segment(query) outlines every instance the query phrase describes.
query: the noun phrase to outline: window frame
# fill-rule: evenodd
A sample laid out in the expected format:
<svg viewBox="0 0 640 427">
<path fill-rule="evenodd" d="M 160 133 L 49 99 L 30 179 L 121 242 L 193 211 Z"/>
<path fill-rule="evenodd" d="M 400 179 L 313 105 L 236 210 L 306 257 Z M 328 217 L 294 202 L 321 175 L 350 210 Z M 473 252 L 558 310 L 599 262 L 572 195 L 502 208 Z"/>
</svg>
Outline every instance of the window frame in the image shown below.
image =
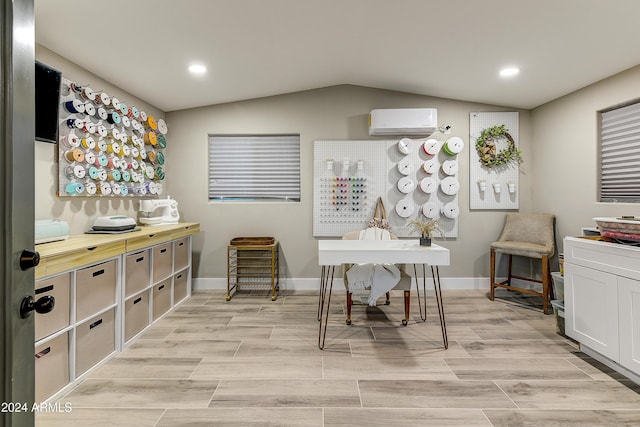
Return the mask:
<svg viewBox="0 0 640 427">
<path fill-rule="evenodd" d="M 602 203 L 640 203 L 640 99 L 631 102 L 619 105 L 600 111 L 598 115 L 598 201 Z"/>
<path fill-rule="evenodd" d="M 288 203 L 301 201 L 301 153 L 300 134 L 209 134 L 207 143 L 208 187 L 208 201 L 213 202 L 245 202 L 250 203 L 263 202 Z M 231 182 L 240 179 L 244 184 Z M 248 156 L 241 155 L 244 150 Z"/>
</svg>

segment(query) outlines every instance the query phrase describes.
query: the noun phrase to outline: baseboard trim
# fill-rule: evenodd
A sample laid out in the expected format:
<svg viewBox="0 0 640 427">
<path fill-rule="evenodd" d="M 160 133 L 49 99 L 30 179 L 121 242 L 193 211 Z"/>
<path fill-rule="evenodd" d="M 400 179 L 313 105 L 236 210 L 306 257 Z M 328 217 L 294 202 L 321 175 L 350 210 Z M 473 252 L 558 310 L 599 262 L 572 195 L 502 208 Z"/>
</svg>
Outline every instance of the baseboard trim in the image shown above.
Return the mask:
<svg viewBox="0 0 640 427">
<path fill-rule="evenodd" d="M 612 369 L 628 378 L 630 380 L 639 385 L 640 385 L 640 375 L 639 375 L 620 365 L 616 362 L 601 354 L 597 351 L 590 348 L 581 343 L 580 344 L 580 351 L 587 355 L 604 364 Z"/>
<path fill-rule="evenodd" d="M 489 278 L 449 278 L 441 277 L 441 288 L 444 290 L 489 290 Z M 320 286 L 320 278 L 280 278 L 280 290 L 318 290 Z M 194 290 L 226 290 L 227 286 L 227 278 L 192 278 L 192 285 Z M 343 280 L 340 278 L 334 278 L 334 287 L 343 288 Z M 433 280 L 429 279 L 427 285 L 428 289 L 433 289 Z"/>
</svg>

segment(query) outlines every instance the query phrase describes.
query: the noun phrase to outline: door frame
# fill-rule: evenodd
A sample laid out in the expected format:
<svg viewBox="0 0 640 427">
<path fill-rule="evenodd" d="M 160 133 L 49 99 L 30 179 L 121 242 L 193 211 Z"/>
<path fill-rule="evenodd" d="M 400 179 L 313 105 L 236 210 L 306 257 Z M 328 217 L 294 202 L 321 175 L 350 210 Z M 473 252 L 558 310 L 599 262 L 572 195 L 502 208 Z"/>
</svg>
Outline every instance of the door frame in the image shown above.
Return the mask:
<svg viewBox="0 0 640 427">
<path fill-rule="evenodd" d="M 0 195 L 2 206 L 0 212 L 2 244 L 0 248 L 0 272 L 2 279 L 0 294 L 0 361 L 3 369 L 0 396 L 3 407 L 0 413 L 0 426 L 29 426 L 34 424 L 33 406 L 35 397 L 34 326 L 33 316 L 23 320 L 19 313 L 20 304 L 24 296 L 34 294 L 34 270 L 21 271 L 19 261 L 22 249 L 34 249 L 34 155 L 35 151 L 34 63 L 35 57 L 34 0 L 1 0 L 0 28 L 2 48 L 0 62 Z"/>
</svg>

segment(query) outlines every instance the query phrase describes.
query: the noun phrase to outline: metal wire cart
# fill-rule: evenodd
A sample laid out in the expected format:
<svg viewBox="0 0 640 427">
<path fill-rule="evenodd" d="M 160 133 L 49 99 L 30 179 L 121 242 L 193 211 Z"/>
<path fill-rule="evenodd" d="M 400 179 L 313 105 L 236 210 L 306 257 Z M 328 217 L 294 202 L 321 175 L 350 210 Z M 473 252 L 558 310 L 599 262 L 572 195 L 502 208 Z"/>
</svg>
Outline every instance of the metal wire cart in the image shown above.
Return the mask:
<svg viewBox="0 0 640 427">
<path fill-rule="evenodd" d="M 270 286 L 272 301 L 275 301 L 279 290 L 279 242 L 272 237 L 238 237 L 231 240 L 228 246 L 228 280 L 226 301 L 230 300 L 232 295 L 241 290 L 255 290 L 262 289 L 266 286 Z"/>
</svg>

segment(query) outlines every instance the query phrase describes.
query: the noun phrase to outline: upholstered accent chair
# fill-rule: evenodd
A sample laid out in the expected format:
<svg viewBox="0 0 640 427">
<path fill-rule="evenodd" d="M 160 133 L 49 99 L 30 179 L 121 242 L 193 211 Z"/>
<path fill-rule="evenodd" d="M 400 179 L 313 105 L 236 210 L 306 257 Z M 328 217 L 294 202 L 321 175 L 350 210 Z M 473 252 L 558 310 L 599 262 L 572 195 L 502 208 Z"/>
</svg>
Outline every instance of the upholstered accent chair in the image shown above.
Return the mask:
<svg viewBox="0 0 640 427">
<path fill-rule="evenodd" d="M 490 276 L 491 286 L 490 297 L 493 302 L 495 288 L 498 287 L 542 297 L 543 307 L 543 312 L 548 315 L 553 292 L 551 282 L 550 261 L 555 252 L 555 216 L 550 214 L 534 213 L 507 213 L 504 227 L 498 241 L 492 243 L 490 249 Z M 540 259 L 541 267 L 541 279 L 512 275 L 512 256 L 516 256 Z M 506 280 L 496 283 L 496 256 L 497 252 L 508 256 L 507 267 L 507 276 Z M 512 278 L 530 282 L 542 283 L 542 290 L 538 291 L 533 289 L 516 287 L 512 282 Z"/>
<path fill-rule="evenodd" d="M 392 290 L 402 290 L 404 298 L 404 312 L 405 316 L 401 323 L 405 326 L 408 324 L 410 313 L 410 293 L 412 278 L 404 272 L 404 265 L 398 265 L 401 274 L 399 282 L 394 286 Z M 349 284 L 347 276 L 347 272 L 354 264 L 342 264 L 344 285 L 346 290 L 347 309 L 346 324 L 350 325 L 352 324 L 351 315 L 354 294 L 350 290 Z M 342 237 L 343 240 L 359 240 L 360 230 L 345 233 Z M 367 291 L 356 291 L 356 297 L 362 297 L 362 301 L 366 300 Z M 390 293 L 387 291 L 386 296 L 385 305 L 390 305 Z M 397 237 L 391 233 L 391 240 L 397 240 Z"/>
</svg>

